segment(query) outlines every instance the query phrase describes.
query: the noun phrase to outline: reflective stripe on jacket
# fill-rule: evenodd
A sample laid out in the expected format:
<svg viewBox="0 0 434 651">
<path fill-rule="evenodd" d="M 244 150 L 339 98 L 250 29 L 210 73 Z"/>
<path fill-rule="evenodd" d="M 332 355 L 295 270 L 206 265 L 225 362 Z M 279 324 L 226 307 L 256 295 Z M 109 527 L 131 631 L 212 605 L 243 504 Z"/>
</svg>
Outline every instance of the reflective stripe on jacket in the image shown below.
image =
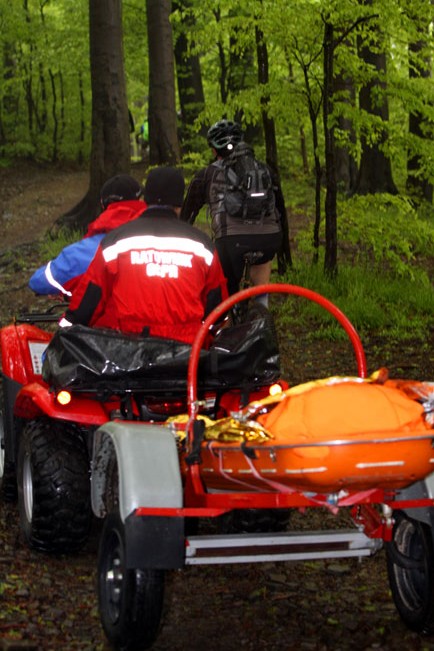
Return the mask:
<svg viewBox="0 0 434 651">
<path fill-rule="evenodd" d="M 70 322 L 117 329 L 123 332 L 142 333 L 192 342 L 205 316 L 227 296 L 226 283 L 214 245 L 208 235 L 177 218 L 174 212 L 166 207 L 151 207 L 138 219 L 107 234 L 100 244 L 94 259 L 75 292 L 65 317 Z"/>
</svg>

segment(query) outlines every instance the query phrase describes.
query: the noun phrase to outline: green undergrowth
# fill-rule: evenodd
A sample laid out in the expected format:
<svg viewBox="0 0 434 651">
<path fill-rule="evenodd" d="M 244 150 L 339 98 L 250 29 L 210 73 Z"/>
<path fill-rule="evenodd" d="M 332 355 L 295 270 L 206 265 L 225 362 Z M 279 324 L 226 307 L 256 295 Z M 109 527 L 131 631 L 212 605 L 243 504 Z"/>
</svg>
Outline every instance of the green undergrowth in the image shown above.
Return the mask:
<svg viewBox="0 0 434 651">
<path fill-rule="evenodd" d="M 425 281 L 425 276 L 422 272 L 420 279 L 415 271 L 414 278 L 398 278 L 385 272 L 381 274 L 372 269 L 344 264 L 339 267 L 338 276 L 334 279 L 330 279 L 325 276 L 321 265 L 301 265 L 289 270 L 284 278 L 273 275 L 273 281 L 284 282 L 310 289 L 332 302 L 350 321 L 360 334 L 375 334 L 391 336 L 398 339 L 424 338 L 434 325 L 434 287 Z M 345 333 L 336 318 L 315 302 L 303 297 L 291 296 L 286 300 L 272 298 L 271 303 L 276 316 L 282 325 L 293 327 L 295 322 L 312 338 L 336 339 L 346 337 Z"/>
<path fill-rule="evenodd" d="M 407 197 L 376 194 L 340 200 L 338 206 L 338 263 L 336 276 L 331 278 L 324 274 L 324 224 L 320 236 L 321 246 L 318 252 L 318 262 L 313 265 L 314 252 L 312 246 L 313 220 L 306 219 L 306 225 L 296 234 L 293 255 L 294 265 L 283 280 L 316 291 L 334 303 L 348 317 L 359 333 L 385 335 L 398 339 L 423 338 L 434 328 L 434 290 L 432 281 L 434 270 L 434 211 L 431 205 L 414 206 Z M 309 327 L 311 337 L 338 338 L 346 336 L 337 321 L 323 309 L 305 299 L 279 302 L 277 316 L 284 323 L 297 321 L 300 326 Z"/>
<path fill-rule="evenodd" d="M 53 259 L 67 246 L 83 238 L 83 234 L 80 230 L 74 231 L 60 230 L 57 236 L 53 238 L 48 237 L 41 241 L 39 249 L 41 264 Z"/>
</svg>

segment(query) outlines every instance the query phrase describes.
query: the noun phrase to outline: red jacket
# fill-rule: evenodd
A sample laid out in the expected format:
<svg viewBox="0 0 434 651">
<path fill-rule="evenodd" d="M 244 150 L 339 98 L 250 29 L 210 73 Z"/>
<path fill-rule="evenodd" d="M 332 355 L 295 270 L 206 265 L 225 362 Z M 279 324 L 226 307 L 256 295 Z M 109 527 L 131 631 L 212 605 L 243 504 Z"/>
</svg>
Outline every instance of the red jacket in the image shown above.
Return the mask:
<svg viewBox="0 0 434 651">
<path fill-rule="evenodd" d="M 94 220 L 88 225 L 87 233 L 85 237 L 90 237 L 100 233 L 106 233 L 137 217 L 145 211 L 147 207 L 146 203 L 141 200 L 125 200 L 112 203 Z"/>
<path fill-rule="evenodd" d="M 90 266 L 73 295 L 69 308 L 61 325 L 76 323 L 116 329 L 126 333 L 145 333 L 192 343 L 205 316 L 227 296 L 226 281 L 212 241 L 205 233 L 177 218 L 174 212 L 166 207 L 151 207 L 137 219 L 111 232 L 104 237 Z"/>
</svg>

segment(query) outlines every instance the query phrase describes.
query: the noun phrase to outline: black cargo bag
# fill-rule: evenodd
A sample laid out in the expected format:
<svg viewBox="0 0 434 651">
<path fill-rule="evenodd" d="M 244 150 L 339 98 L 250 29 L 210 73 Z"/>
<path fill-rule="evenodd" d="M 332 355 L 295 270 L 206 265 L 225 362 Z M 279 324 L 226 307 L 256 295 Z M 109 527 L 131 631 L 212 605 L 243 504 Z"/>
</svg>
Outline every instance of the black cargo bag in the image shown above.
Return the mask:
<svg viewBox="0 0 434 651">
<path fill-rule="evenodd" d="M 81 390 L 111 389 L 117 391 L 131 390 L 156 391 L 187 389 L 187 372 L 191 349 L 191 345 L 170 339 L 122 334 L 112 330 L 75 325 L 57 330 L 45 352 L 42 371 L 43 380 L 56 390 L 67 388 Z M 201 388 L 218 389 L 259 386 L 273 382 L 280 377 L 280 363 L 278 345 L 271 314 L 255 310 L 247 314 L 246 323 L 222 329 L 214 339 L 209 349 L 201 351 L 199 365 L 198 384 Z"/>
</svg>

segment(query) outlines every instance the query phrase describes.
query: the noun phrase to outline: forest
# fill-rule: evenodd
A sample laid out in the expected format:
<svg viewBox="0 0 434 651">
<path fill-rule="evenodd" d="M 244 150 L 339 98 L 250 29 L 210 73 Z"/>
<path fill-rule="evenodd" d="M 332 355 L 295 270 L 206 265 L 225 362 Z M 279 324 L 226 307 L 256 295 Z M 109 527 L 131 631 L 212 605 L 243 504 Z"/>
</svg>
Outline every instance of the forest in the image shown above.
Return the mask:
<svg viewBox="0 0 434 651">
<path fill-rule="evenodd" d="M 280 179 L 287 211 L 289 257 L 285 270 L 273 267 L 272 280 L 315 290 L 343 311 L 362 338 L 370 372 L 389 369 L 391 378 L 434 381 L 434 110 L 433 49 L 434 0 L 0 0 L 1 79 L 0 92 L 0 218 L 3 242 L 0 252 L 0 320 L 9 324 L 10 315 L 46 308 L 46 297 L 29 297 L 28 279 L 36 268 L 80 236 L 99 211 L 99 192 L 105 180 L 117 173 L 144 173 L 157 164 L 181 167 L 187 182 L 211 157 L 205 134 L 212 124 L 223 117 L 239 121 L 258 158 L 267 162 Z M 382 554 L 374 564 L 348 563 L 343 566 L 310 562 L 277 570 L 273 564 L 232 566 L 226 571 L 173 573 L 169 586 L 170 608 L 156 649 L 338 649 L 434 649 L 433 640 L 406 629 L 394 610 Z M 63 556 L 47 559 L 23 545 L 18 538 L 16 505 L 3 504 L 0 515 L 0 541 L 3 557 L 1 639 L 13 648 L 73 649 L 102 650 L 106 645 L 98 615 L 94 540 L 89 552 L 66 561 Z M 326 311 L 296 295 L 285 301 L 270 293 L 270 311 L 275 319 L 285 379 L 293 386 L 318 378 L 354 374 L 354 353 L 344 330 Z M 421 562 L 416 558 L 409 587 L 427 603 L 432 617 L 432 571 L 422 580 Z M 46 219 L 62 206 L 62 212 L 43 237 L 30 227 Z M 54 195 L 69 197 L 78 170 L 80 199 L 70 209 Z M 418 552 L 429 538 L 409 535 L 407 543 Z M 202 229 L 208 226 L 205 210 L 195 223 Z M 46 172 L 54 182 L 39 193 Z M 303 529 L 301 511 L 290 526 Z M 12 245 L 11 232 L 21 235 Z M 432 552 L 426 554 L 432 570 Z"/>
<path fill-rule="evenodd" d="M 340 240 L 365 250 L 369 260 L 385 259 L 398 273 L 404 273 L 406 262 L 432 246 L 434 89 L 432 76 L 433 4 L 430 0 L 239 0 L 73 0 L 0 0 L 2 85 L 0 91 L 0 166 L 25 157 L 54 164 L 70 162 L 90 166 L 90 188 L 85 198 L 62 221 L 80 227 L 95 214 L 99 189 L 106 178 L 119 171 L 127 171 L 135 158 L 145 156 L 149 165 L 166 164 L 182 165 L 187 177 L 210 158 L 205 136 L 208 127 L 222 116 L 239 121 L 256 152 L 280 175 L 289 209 L 296 207 L 306 190 L 311 202 L 311 224 L 304 242 L 314 261 L 321 259 L 325 270 L 332 277 L 337 271 Z M 148 147 L 140 147 L 140 130 L 144 122 L 149 129 Z"/>
</svg>

